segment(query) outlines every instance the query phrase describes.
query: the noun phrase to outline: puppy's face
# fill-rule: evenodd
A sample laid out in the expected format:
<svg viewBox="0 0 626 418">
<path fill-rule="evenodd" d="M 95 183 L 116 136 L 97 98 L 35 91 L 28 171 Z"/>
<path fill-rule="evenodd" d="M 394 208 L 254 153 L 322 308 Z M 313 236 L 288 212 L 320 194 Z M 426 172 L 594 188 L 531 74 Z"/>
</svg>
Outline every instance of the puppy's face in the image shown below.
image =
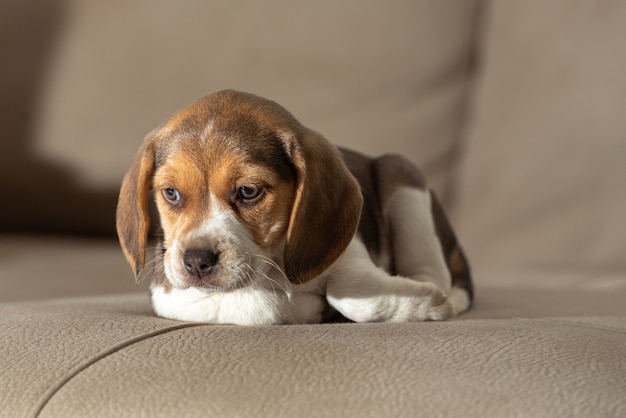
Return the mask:
<svg viewBox="0 0 626 418">
<path fill-rule="evenodd" d="M 304 127 L 279 105 L 256 96 L 232 91 L 226 91 L 205 97 L 180 112 L 146 138 L 122 184 L 117 213 L 117 228 L 123 250 L 138 279 L 143 271 L 149 222 L 147 201 L 150 189 L 154 192 L 163 234 L 163 268 L 167 281 L 176 288 L 195 287 L 209 291 L 235 289 L 257 281 L 265 281 L 270 285 L 285 277 L 296 283 L 304 282 L 323 272 L 344 250 L 357 228 L 362 200 L 358 185 L 343 163 L 336 149 L 318 134 Z"/>
<path fill-rule="evenodd" d="M 164 236 L 164 270 L 169 281 L 177 288 L 195 287 L 229 289 L 243 286 L 254 280 L 273 280 L 271 276 L 282 273 L 278 266 L 282 266 L 285 240 L 296 189 L 296 174 L 282 141 L 271 132 L 262 132 L 250 121 L 238 121 L 242 123 L 251 123 L 252 128 L 238 131 L 232 126 L 222 126 L 219 121 L 209 120 L 203 132 L 178 132 L 175 127 L 169 131 L 160 155 L 162 162 L 155 171 L 153 185 Z"/>
</svg>

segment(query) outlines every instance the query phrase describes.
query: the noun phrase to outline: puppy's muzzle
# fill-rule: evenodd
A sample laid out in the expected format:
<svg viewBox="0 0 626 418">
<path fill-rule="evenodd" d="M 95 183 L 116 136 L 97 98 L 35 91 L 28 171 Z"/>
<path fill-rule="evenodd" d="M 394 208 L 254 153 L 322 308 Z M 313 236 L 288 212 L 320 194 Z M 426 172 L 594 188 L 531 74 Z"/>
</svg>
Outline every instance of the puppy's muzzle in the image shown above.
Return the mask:
<svg viewBox="0 0 626 418">
<path fill-rule="evenodd" d="M 219 257 L 219 253 L 203 249 L 189 249 L 184 252 L 183 259 L 184 265 L 186 270 L 190 275 L 195 277 L 208 284 L 212 284 L 210 277 L 216 270 Z"/>
</svg>

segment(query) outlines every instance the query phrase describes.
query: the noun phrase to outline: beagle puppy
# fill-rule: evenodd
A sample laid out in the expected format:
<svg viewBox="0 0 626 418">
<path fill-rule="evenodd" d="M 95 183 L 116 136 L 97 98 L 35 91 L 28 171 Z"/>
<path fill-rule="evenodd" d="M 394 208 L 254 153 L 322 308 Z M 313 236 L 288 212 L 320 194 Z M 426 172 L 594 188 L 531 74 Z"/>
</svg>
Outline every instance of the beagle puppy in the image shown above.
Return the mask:
<svg viewBox="0 0 626 418">
<path fill-rule="evenodd" d="M 159 316 L 184 321 L 249 325 L 317 323 L 339 314 L 354 322 L 395 322 L 444 320 L 469 309 L 474 296 L 468 263 L 437 200 L 414 165 L 396 154 L 373 158 L 332 146 L 323 136 L 299 123 L 289 112 L 276 103 L 253 95 L 230 90 L 205 96 L 178 113 L 146 137 L 122 183 L 117 210 L 116 225 L 122 249 L 138 281 L 147 274 L 152 275 L 151 294 L 154 310 Z M 151 193 L 156 202 L 161 233 L 154 259 L 146 261 Z"/>
</svg>

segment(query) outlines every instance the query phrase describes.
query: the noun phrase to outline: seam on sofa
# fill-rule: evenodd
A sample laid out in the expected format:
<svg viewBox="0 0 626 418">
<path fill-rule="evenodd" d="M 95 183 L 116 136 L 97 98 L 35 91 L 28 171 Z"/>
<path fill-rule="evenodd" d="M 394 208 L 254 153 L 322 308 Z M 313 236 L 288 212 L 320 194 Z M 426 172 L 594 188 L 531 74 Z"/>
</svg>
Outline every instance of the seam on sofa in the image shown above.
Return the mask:
<svg viewBox="0 0 626 418">
<path fill-rule="evenodd" d="M 447 210 L 454 211 L 458 210 L 459 178 L 467 147 L 467 141 L 469 140 L 468 129 L 471 125 L 474 114 L 474 106 L 481 81 L 485 49 L 484 45 L 486 28 L 490 18 L 491 0 L 476 1 L 473 13 L 472 22 L 473 28 L 469 44 L 469 52 L 466 58 L 464 77 L 465 89 L 457 115 L 457 130 L 456 139 L 450 151 L 447 170 L 448 174 L 445 178 L 441 199 Z"/>
<path fill-rule="evenodd" d="M 40 416 L 46 406 L 53 397 L 71 380 L 83 371 L 103 359 L 123 349 L 156 336 L 186 328 L 197 327 L 207 325 L 202 323 L 182 323 L 142 334 L 129 339 L 115 345 L 93 356 L 86 361 L 76 366 L 68 372 L 54 384 L 42 397 L 33 409 L 31 416 Z"/>
</svg>

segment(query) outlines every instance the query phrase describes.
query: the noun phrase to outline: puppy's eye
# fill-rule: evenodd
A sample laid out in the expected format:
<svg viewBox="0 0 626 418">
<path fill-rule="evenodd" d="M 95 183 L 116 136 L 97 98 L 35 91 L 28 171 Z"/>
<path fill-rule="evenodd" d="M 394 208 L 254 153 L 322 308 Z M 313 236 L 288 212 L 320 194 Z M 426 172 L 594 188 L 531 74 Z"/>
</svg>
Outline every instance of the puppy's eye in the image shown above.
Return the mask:
<svg viewBox="0 0 626 418">
<path fill-rule="evenodd" d="M 169 188 L 163 189 L 162 193 L 164 197 L 168 202 L 173 203 L 177 203 L 180 201 L 181 197 L 179 192 L 174 188 Z"/>
<path fill-rule="evenodd" d="M 247 201 L 251 201 L 257 199 L 262 193 L 264 189 L 250 186 L 242 186 L 237 190 L 237 195 L 239 199 Z"/>
</svg>

